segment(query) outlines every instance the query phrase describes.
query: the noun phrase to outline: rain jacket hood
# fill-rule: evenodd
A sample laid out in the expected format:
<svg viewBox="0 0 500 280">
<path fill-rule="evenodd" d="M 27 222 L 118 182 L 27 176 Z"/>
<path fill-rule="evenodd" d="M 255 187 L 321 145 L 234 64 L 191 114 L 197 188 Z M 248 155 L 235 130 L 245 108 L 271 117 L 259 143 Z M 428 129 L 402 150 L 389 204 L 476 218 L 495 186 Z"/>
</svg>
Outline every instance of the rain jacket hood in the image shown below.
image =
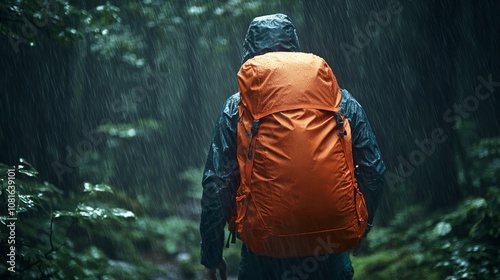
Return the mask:
<svg viewBox="0 0 500 280">
<path fill-rule="evenodd" d="M 242 63 L 255 56 L 275 51 L 299 51 L 299 41 L 297 36 L 296 29 L 289 17 L 283 14 L 279 14 L 268 15 L 257 17 L 252 20 L 246 34 L 243 46 L 243 52 Z"/>
</svg>

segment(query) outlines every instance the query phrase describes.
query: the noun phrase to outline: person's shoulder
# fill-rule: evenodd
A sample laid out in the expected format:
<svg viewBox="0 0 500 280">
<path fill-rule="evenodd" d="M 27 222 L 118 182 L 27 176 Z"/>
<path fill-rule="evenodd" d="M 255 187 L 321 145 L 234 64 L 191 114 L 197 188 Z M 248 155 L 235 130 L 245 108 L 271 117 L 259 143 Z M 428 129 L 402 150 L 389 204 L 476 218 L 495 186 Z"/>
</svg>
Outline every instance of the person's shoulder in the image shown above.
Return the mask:
<svg viewBox="0 0 500 280">
<path fill-rule="evenodd" d="M 361 105 L 349 91 L 345 89 L 341 89 L 341 92 L 342 96 L 340 108 L 342 113 L 347 116 L 351 117 L 355 114 L 359 114 L 363 109 Z"/>
<path fill-rule="evenodd" d="M 230 117 L 231 117 L 237 114 L 238 112 L 238 104 L 240 99 L 240 95 L 238 91 L 237 93 L 236 93 L 232 95 L 228 98 L 227 99 L 224 104 L 223 112 Z"/>
<path fill-rule="evenodd" d="M 236 93 L 235 93 L 229 97 L 226 101 L 227 102 L 236 103 L 237 106 L 238 101 L 239 103 L 240 97 L 240 93 L 238 92 Z"/>
<path fill-rule="evenodd" d="M 361 107 L 361 105 L 347 89 L 341 89 L 342 99 L 341 103 L 343 103 L 348 106 L 352 106 Z"/>
</svg>

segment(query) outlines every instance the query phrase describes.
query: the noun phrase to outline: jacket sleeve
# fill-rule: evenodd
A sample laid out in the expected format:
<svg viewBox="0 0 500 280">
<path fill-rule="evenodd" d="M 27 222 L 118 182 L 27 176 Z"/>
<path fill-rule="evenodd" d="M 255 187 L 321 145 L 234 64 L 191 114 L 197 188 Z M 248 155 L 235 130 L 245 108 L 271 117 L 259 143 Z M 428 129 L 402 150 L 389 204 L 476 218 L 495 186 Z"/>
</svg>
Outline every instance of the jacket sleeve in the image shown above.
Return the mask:
<svg viewBox="0 0 500 280">
<path fill-rule="evenodd" d="M 341 109 L 349 120 L 351 125 L 353 152 L 354 164 L 357 166 L 356 171 L 356 176 L 360 189 L 364 196 L 367 206 L 369 216 L 368 223 L 372 225 L 376 210 L 380 200 L 384 183 L 384 174 L 386 170 L 385 164 L 382 158 L 381 153 L 374 134 L 365 112 L 361 105 L 346 91 L 342 90 L 342 99 Z"/>
<path fill-rule="evenodd" d="M 201 202 L 202 209 L 200 226 L 201 242 L 201 264 L 208 268 L 214 268 L 221 262 L 224 243 L 224 228 L 226 223 L 229 219 L 232 202 L 232 198 L 239 183 L 239 174 L 236 153 L 236 131 L 238 116 L 237 104 L 239 99 L 239 95 L 234 95 L 225 102 L 223 109 L 216 122 L 203 175 L 202 183 L 203 191 Z"/>
</svg>

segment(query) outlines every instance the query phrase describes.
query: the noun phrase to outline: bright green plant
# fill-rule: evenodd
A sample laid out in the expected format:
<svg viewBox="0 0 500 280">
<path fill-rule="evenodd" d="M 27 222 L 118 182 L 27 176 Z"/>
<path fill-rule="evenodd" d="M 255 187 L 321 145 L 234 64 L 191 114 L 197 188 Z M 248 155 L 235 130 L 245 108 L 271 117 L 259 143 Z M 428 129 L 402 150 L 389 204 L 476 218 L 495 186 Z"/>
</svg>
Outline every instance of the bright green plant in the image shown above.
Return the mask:
<svg viewBox="0 0 500 280">
<path fill-rule="evenodd" d="M 93 245 L 82 247 L 76 242 L 74 229 L 81 227 L 91 227 L 98 229 L 105 223 L 120 224 L 127 220 L 136 218 L 134 213 L 119 207 L 114 207 L 112 201 L 103 204 L 100 198 L 103 194 L 112 194 L 113 190 L 110 186 L 103 184 L 95 184 L 85 183 L 83 190 L 84 194 L 83 199 L 72 199 L 65 195 L 55 186 L 47 182 L 41 182 L 36 177 L 38 172 L 28 163 L 22 159 L 19 165 L 12 167 L 0 163 L 1 197 L 0 221 L 8 230 L 2 230 L 0 234 L 0 244 L 3 252 L 13 252 L 9 258 L 0 262 L 0 275 L 2 279 L 12 278 L 21 279 L 95 279 L 103 277 L 107 279 L 128 279 L 119 273 L 122 269 L 114 265 L 101 249 Z M 144 273 L 136 269 L 136 276 Z M 2 254 L 3 259 L 7 256 Z M 111 276 L 115 274 L 117 278 Z"/>
</svg>

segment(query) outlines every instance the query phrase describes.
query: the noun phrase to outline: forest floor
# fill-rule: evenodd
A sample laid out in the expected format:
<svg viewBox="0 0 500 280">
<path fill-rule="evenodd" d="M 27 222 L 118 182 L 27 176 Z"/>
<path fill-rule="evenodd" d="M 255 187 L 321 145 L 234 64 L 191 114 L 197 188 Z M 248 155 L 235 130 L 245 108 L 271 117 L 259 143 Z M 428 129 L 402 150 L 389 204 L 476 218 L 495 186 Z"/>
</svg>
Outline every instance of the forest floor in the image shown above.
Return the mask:
<svg viewBox="0 0 500 280">
<path fill-rule="evenodd" d="M 387 227 L 375 227 L 368 238 L 365 250 L 359 256 L 351 258 L 355 271 L 354 279 L 372 279 L 376 280 L 393 279 L 427 279 L 431 280 L 454 279 L 500 279 L 500 247 L 497 246 L 500 233 L 500 212 L 497 208 L 500 204 L 500 191 L 493 187 L 485 197 L 470 197 L 452 209 L 426 214 L 423 207 L 409 207 L 407 211 L 399 214 L 391 225 Z M 177 264 L 165 264 L 163 269 L 169 273 L 169 277 L 159 277 L 155 279 L 203 279 L 202 270 L 200 264 L 192 264 L 188 270 Z M 238 244 L 224 251 L 224 255 L 228 263 L 228 269 L 231 274 L 237 273 L 237 268 L 239 260 L 239 249 Z M 227 279 L 237 279 L 235 274 Z M 186 270 L 192 274 L 186 276 Z"/>
</svg>

